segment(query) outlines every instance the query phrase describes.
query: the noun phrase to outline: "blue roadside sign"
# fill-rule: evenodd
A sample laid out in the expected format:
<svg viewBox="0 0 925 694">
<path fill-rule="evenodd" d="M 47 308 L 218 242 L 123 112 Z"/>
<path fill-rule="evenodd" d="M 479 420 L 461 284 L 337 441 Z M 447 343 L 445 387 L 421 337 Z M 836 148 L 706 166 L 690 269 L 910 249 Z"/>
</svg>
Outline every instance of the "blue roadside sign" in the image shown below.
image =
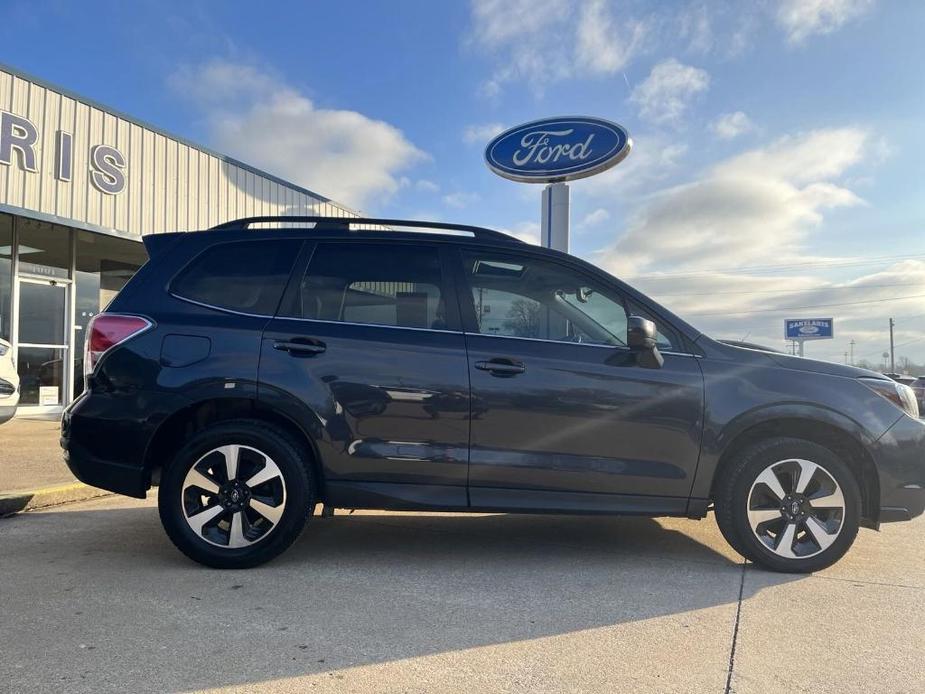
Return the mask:
<svg viewBox="0 0 925 694">
<path fill-rule="evenodd" d="M 814 318 L 810 319 L 785 319 L 785 338 L 789 340 L 805 340 L 828 339 L 834 338 L 834 318 Z"/>
</svg>

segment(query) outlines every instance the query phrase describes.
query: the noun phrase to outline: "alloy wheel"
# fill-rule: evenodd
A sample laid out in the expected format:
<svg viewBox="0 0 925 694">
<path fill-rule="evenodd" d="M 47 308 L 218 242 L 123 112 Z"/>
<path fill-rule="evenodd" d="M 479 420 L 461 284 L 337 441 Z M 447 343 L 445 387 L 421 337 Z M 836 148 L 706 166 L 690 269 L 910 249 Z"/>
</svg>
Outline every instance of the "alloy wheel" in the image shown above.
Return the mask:
<svg viewBox="0 0 925 694">
<path fill-rule="evenodd" d="M 234 549 L 246 547 L 263 540 L 275 529 L 283 514 L 286 503 L 286 484 L 279 467 L 269 456 L 255 448 L 242 445 L 224 445 L 208 452 L 196 461 L 184 478 L 181 494 L 181 504 L 185 520 L 194 533 L 207 542 L 220 547 Z"/>
<path fill-rule="evenodd" d="M 846 504 L 841 488 L 835 478 L 821 466 L 808 460 L 794 458 L 777 461 L 765 468 L 754 481 L 748 495 L 747 518 L 754 536 L 768 549 L 778 556 L 789 559 L 805 559 L 823 552 L 836 541 L 844 524 Z"/>
</svg>

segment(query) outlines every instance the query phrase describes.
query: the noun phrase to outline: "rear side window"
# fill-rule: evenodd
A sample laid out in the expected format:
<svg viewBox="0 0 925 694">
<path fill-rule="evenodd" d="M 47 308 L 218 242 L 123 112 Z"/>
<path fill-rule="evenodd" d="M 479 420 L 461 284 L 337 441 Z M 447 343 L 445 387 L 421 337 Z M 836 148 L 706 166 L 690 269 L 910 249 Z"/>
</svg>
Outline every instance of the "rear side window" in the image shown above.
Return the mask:
<svg viewBox="0 0 925 694">
<path fill-rule="evenodd" d="M 275 312 L 301 245 L 300 240 L 264 240 L 221 244 L 205 250 L 185 267 L 172 282 L 171 292 L 180 297 L 212 306 L 247 313 L 270 316 Z"/>
<path fill-rule="evenodd" d="M 287 311 L 287 315 L 307 319 L 426 329 L 446 329 L 446 322 L 443 283 L 439 254 L 436 248 L 399 244 L 320 243 L 315 251 L 300 285 L 294 306 Z"/>
</svg>

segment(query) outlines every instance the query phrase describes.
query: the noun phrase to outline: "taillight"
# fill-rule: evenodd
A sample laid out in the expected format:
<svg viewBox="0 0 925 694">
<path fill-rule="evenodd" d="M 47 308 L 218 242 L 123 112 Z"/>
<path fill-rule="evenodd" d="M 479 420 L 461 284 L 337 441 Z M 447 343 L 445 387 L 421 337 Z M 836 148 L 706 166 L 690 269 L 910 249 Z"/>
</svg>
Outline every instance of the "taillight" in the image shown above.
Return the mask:
<svg viewBox="0 0 925 694">
<path fill-rule="evenodd" d="M 85 377 L 90 375 L 101 358 L 109 349 L 150 328 L 152 324 L 149 320 L 136 316 L 102 313 L 93 317 L 88 325 L 84 356 L 84 373 Z"/>
</svg>

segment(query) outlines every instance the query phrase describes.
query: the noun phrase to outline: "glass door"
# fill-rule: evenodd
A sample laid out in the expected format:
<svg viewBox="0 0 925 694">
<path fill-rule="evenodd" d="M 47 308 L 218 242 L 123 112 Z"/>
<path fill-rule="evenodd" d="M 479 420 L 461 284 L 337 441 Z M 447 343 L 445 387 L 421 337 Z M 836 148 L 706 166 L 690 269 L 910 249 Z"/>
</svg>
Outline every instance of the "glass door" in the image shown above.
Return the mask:
<svg viewBox="0 0 925 694">
<path fill-rule="evenodd" d="M 20 377 L 20 407 L 42 411 L 63 406 L 65 402 L 68 373 L 69 334 L 68 329 L 69 283 L 56 280 L 20 277 L 18 281 L 19 308 L 17 365 Z"/>
</svg>

